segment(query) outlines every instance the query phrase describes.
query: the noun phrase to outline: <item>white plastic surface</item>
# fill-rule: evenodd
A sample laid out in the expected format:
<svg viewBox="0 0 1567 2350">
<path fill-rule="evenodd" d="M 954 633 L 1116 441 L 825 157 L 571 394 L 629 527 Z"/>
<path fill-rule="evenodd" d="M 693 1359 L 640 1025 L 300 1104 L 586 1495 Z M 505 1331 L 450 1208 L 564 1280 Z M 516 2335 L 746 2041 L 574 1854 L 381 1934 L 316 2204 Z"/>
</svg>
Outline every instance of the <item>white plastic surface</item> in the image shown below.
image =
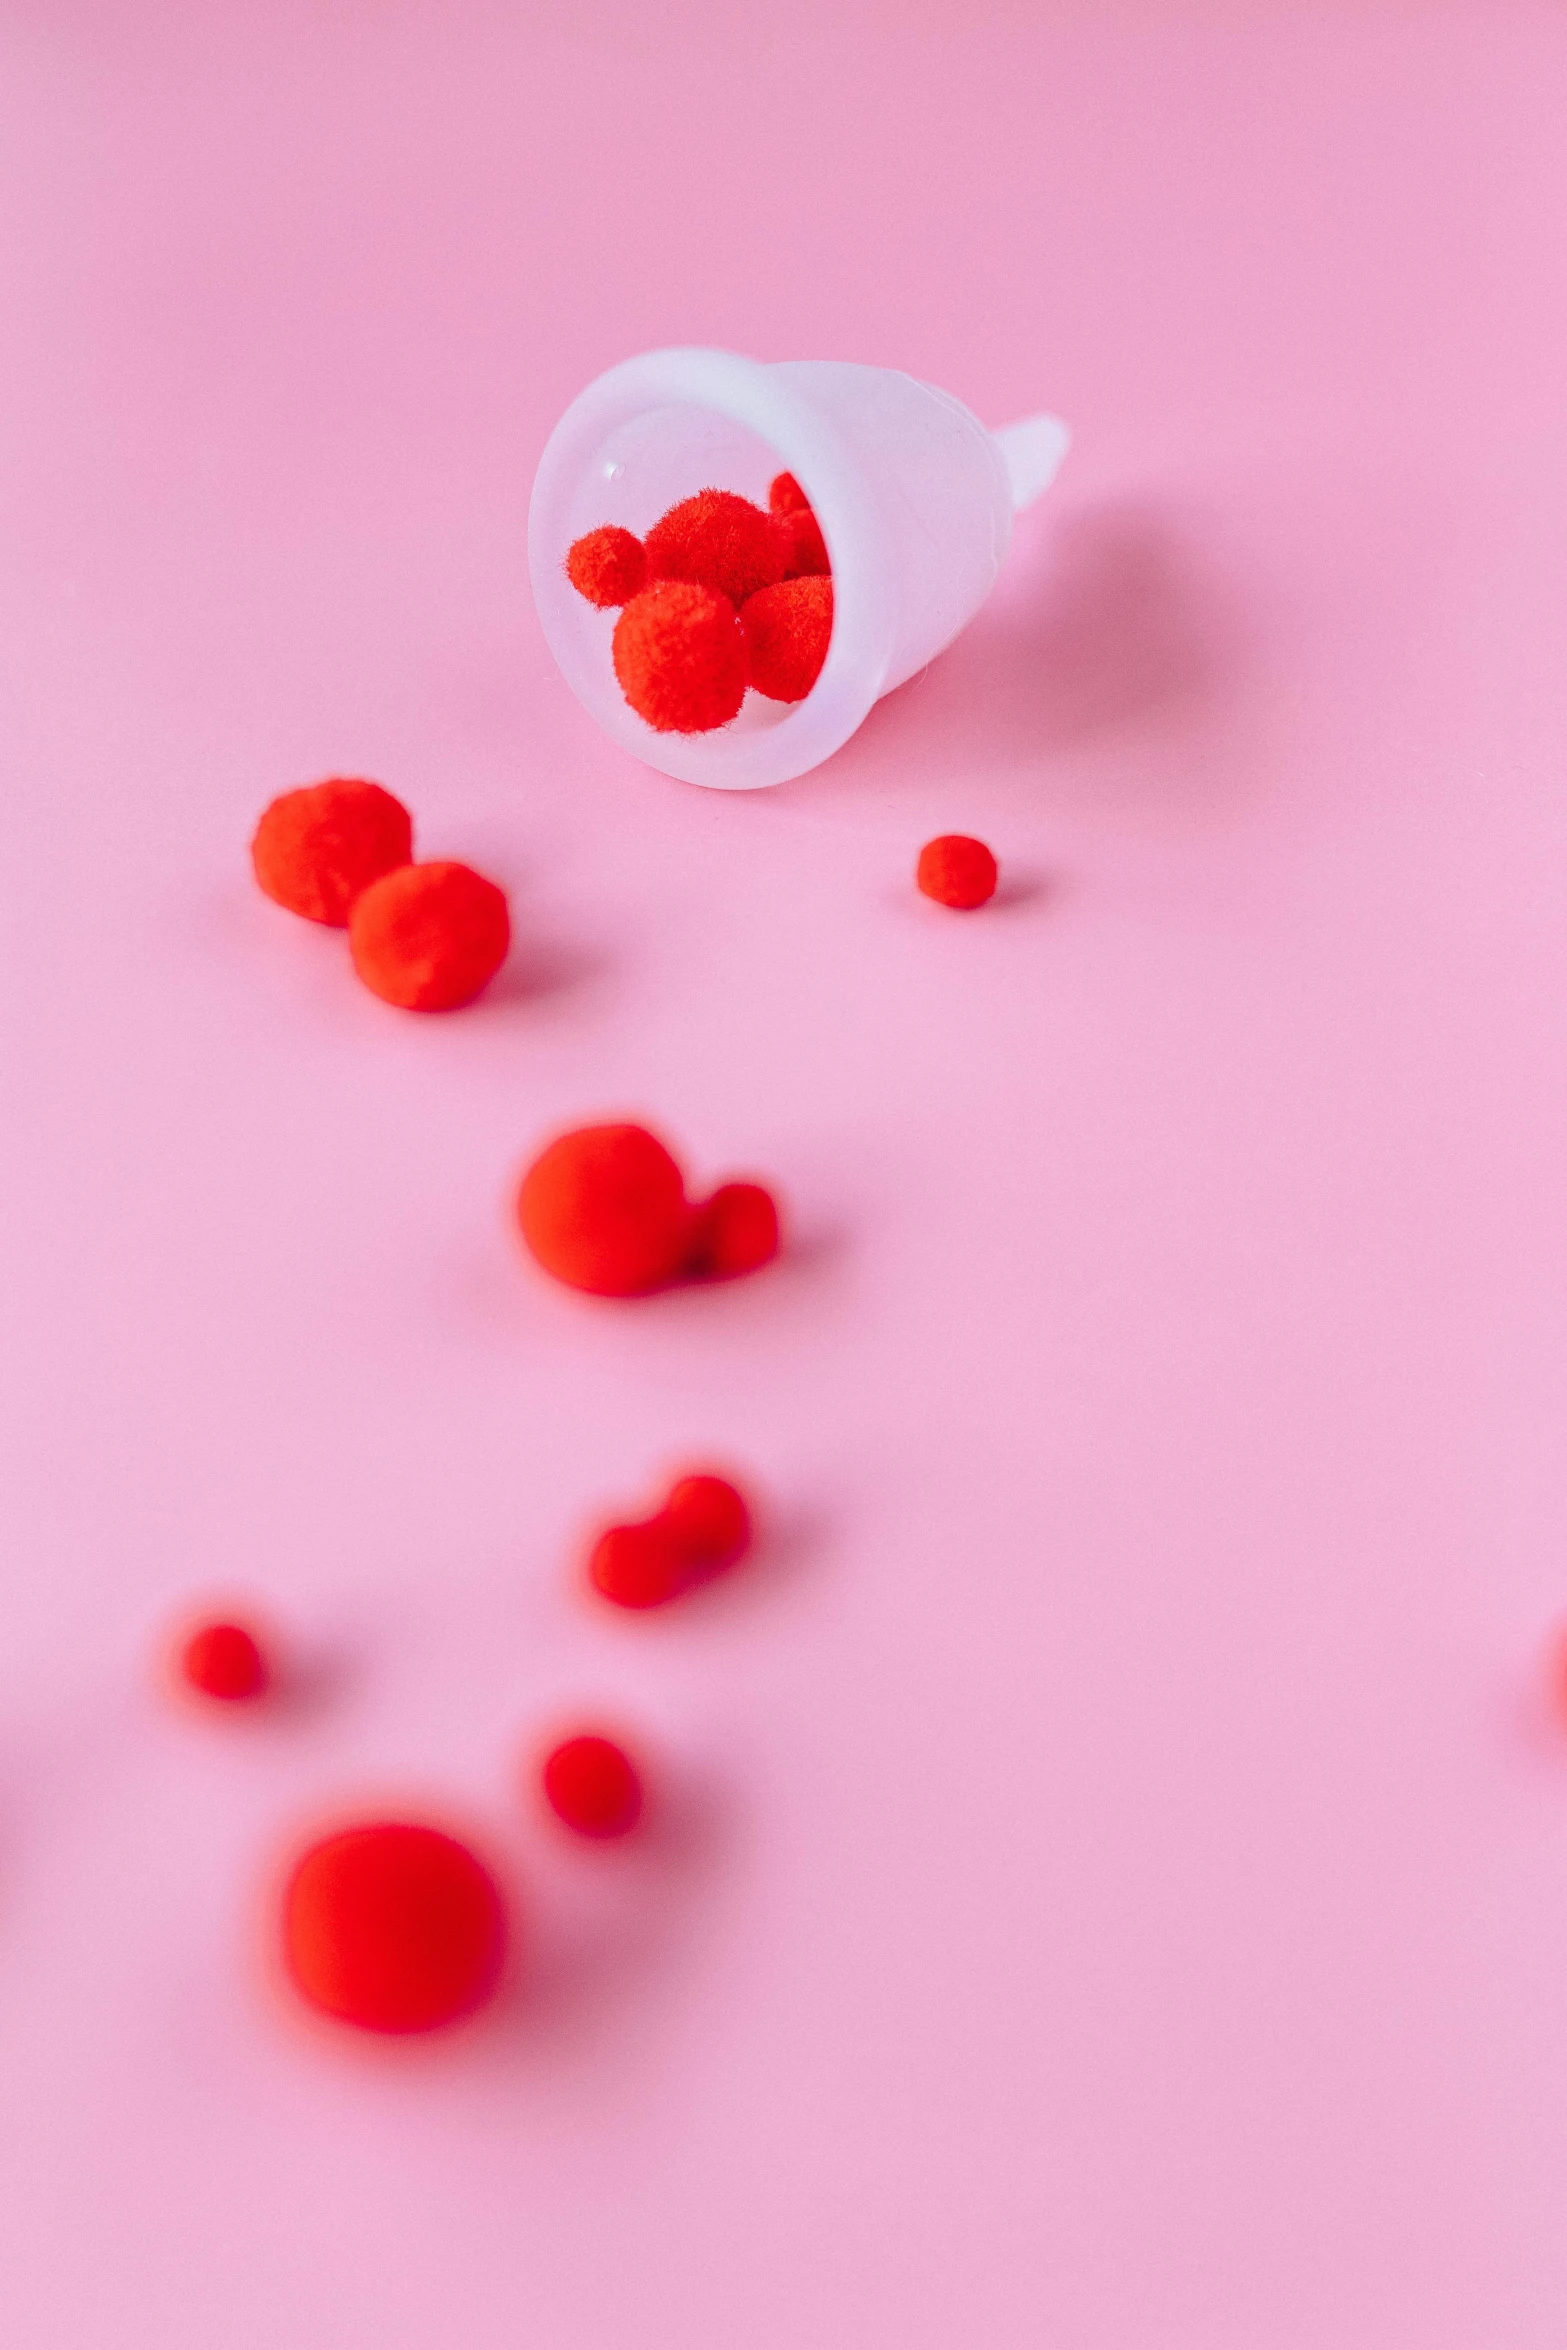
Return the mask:
<svg viewBox="0 0 1567 2350">
<path fill-rule="evenodd" d="M 1045 487 L 1066 449 L 1068 429 L 1054 418 L 1032 418 L 993 437 L 960 402 L 899 372 L 836 362 L 762 363 L 719 351 L 675 348 L 625 362 L 591 383 L 561 418 L 541 457 L 529 512 L 529 561 L 535 599 L 547 640 L 573 692 L 610 736 L 661 772 L 720 789 L 755 789 L 808 772 L 848 740 L 878 697 L 920 669 L 959 633 L 990 591 L 1008 544 L 1013 513 Z M 817 514 L 834 568 L 834 626 L 824 671 L 804 702 L 782 706 L 752 692 L 731 726 L 692 737 L 654 732 L 626 703 L 613 672 L 610 646 L 617 614 L 597 611 L 572 589 L 562 568 L 569 545 L 589 529 L 616 522 L 642 536 L 671 504 L 707 485 L 735 490 L 765 504 L 768 482 L 781 468 L 793 472 Z"/>
</svg>

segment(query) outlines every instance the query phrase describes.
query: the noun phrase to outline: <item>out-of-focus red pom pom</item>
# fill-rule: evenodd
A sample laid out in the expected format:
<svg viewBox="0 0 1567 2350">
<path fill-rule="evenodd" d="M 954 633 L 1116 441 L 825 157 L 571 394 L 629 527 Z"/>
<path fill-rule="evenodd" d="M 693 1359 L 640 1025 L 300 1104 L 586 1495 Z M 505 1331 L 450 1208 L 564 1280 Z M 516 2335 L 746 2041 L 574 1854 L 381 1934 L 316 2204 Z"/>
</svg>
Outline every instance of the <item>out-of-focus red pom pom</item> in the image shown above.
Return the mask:
<svg viewBox="0 0 1567 2350">
<path fill-rule="evenodd" d="M 643 543 L 623 527 L 607 525 L 586 534 L 571 545 L 566 560 L 567 577 L 580 594 L 600 609 L 623 606 L 645 586 L 648 572 Z"/>
<path fill-rule="evenodd" d="M 360 892 L 383 875 L 409 862 L 412 855 L 412 825 L 407 809 L 391 794 L 371 781 L 338 778 L 287 792 L 271 802 L 262 815 L 251 843 L 252 865 L 261 890 L 290 911 L 325 925 L 343 926 Z"/>
<path fill-rule="evenodd" d="M 933 838 L 920 851 L 916 871 L 917 886 L 923 894 L 948 907 L 963 910 L 974 909 L 991 898 L 997 886 L 998 868 L 994 855 L 984 843 L 970 836 L 952 835 Z"/>
<path fill-rule="evenodd" d="M 554 1748 L 543 1763 L 542 1782 L 546 1799 L 560 1820 L 577 1833 L 590 1838 L 608 1840 L 625 1835 L 637 1825 L 643 1810 L 644 1794 L 641 1776 L 621 1746 L 601 1735 L 585 1732 L 564 1741 Z"/>
<path fill-rule="evenodd" d="M 688 582 L 663 580 L 631 599 L 616 624 L 612 646 L 613 667 L 628 704 L 656 731 L 689 734 L 708 732 L 727 724 L 740 710 L 748 680 L 746 645 L 733 607 L 725 597 Z"/>
<path fill-rule="evenodd" d="M 434 1828 L 401 1822 L 378 1822 L 333 1833 L 304 1852 L 284 1890 L 282 1923 L 284 1958 L 297 1990 L 318 2011 L 364 2029 L 390 2035 L 424 2031 L 455 2020 L 479 2005 L 495 1986 L 505 1948 L 505 1915 L 499 1891 L 485 1866 L 467 1847 Z"/>
<path fill-rule="evenodd" d="M 753 1520 L 742 1493 L 726 1479 L 704 1472 L 684 1476 L 673 1485 L 662 1507 L 649 1519 L 610 1527 L 598 1538 L 589 1560 L 589 1580 L 602 1596 L 625 1609 L 641 1610 L 664 1604 L 735 1564 L 751 1545 Z"/>
<path fill-rule="evenodd" d="M 751 1182 L 730 1182 L 719 1187 L 707 1201 L 694 1208 L 687 1248 L 686 1269 L 695 1278 L 729 1278 L 759 1268 L 779 1254 L 780 1224 L 775 1198 L 763 1187 Z"/>
<path fill-rule="evenodd" d="M 802 511 L 810 511 L 809 501 L 792 473 L 785 471 L 774 477 L 769 487 L 769 508 L 776 517 Z"/>
<path fill-rule="evenodd" d="M 448 1011 L 472 1001 L 499 968 L 510 947 L 510 924 L 506 897 L 499 887 L 459 862 L 436 861 L 406 866 L 371 885 L 356 901 L 349 922 L 350 955 L 359 978 L 381 999 L 401 1008 L 423 1011 Z"/>
<path fill-rule="evenodd" d="M 833 592 L 831 579 L 816 576 L 780 582 L 750 598 L 741 615 L 752 684 L 767 697 L 791 703 L 804 699 L 815 683 L 826 657 L 832 630 Z"/>
<path fill-rule="evenodd" d="M 523 1178 L 516 1210 L 525 1243 L 541 1266 L 567 1285 L 599 1295 L 627 1296 L 662 1287 L 681 1273 L 691 1227 L 680 1168 L 663 1144 L 648 1131 L 631 1123 L 582 1128 L 559 1137 L 540 1154 Z"/>
<path fill-rule="evenodd" d="M 254 1633 L 245 1626 L 226 1620 L 203 1624 L 187 1635 L 177 1660 L 180 1677 L 191 1688 L 210 1698 L 228 1702 L 251 1700 L 265 1693 L 271 1677 L 266 1657 Z"/>
<path fill-rule="evenodd" d="M 712 1473 L 704 1472 L 684 1476 L 672 1486 L 662 1512 L 689 1567 L 700 1577 L 719 1572 L 739 1561 L 751 1543 L 752 1523 L 746 1499 L 733 1483 Z"/>
<path fill-rule="evenodd" d="M 726 598 L 737 610 L 750 595 L 784 577 L 786 547 L 774 518 L 737 493 L 707 488 L 673 506 L 647 534 L 645 546 L 649 580 L 677 580 L 697 585 Z"/>
<path fill-rule="evenodd" d="M 785 538 L 787 549 L 785 579 L 831 575 L 831 566 L 824 538 L 814 513 L 807 509 L 780 518 L 779 527 Z"/>
</svg>

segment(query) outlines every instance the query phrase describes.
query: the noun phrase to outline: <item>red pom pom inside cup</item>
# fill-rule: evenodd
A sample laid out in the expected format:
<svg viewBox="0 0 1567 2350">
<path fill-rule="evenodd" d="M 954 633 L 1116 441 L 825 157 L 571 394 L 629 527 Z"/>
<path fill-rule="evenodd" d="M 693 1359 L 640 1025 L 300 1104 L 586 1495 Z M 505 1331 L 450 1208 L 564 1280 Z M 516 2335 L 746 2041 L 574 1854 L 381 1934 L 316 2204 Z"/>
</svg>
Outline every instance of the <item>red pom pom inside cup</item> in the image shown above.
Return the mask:
<svg viewBox="0 0 1567 2350">
<path fill-rule="evenodd" d="M 286 1969 L 300 1995 L 320 2013 L 382 2035 L 417 2033 L 453 2022 L 477 2008 L 495 1988 L 504 1954 L 506 1934 L 503 1902 L 492 1876 L 474 1853 L 449 1835 L 424 1825 L 386 1821 L 346 1829 L 316 1842 L 298 1861 L 283 1891 L 282 1938 Z"/>
<path fill-rule="evenodd" d="M 647 561 L 643 543 L 627 530 L 611 524 L 590 532 L 572 544 L 566 559 L 566 574 L 577 591 L 595 606 L 604 609 L 623 606 L 647 584 Z"/>
<path fill-rule="evenodd" d="M 349 946 L 356 973 L 373 994 L 398 1008 L 430 1012 L 456 1009 L 475 999 L 504 962 L 511 941 L 506 893 L 467 866 L 450 860 L 406 865 L 374 883 L 356 900 L 349 920 Z"/>
<path fill-rule="evenodd" d="M 770 1194 L 754 1183 L 724 1184 L 705 1204 L 694 1208 L 687 1202 L 680 1165 L 657 1137 L 636 1124 L 610 1124 L 574 1130 L 550 1143 L 527 1171 L 519 1189 L 516 1212 L 524 1243 L 542 1268 L 570 1287 L 601 1296 L 629 1297 L 660 1289 L 680 1278 L 725 1278 L 755 1269 L 778 1253 L 779 1215 Z"/>
<path fill-rule="evenodd" d="M 673 506 L 646 535 L 645 548 L 649 580 L 676 580 L 696 585 L 726 599 L 736 610 L 753 594 L 783 578 L 787 552 L 773 517 L 735 493 L 709 487 Z"/>
<path fill-rule="evenodd" d="M 626 1835 L 637 1826 L 644 1808 L 644 1786 L 635 1765 L 619 1745 L 602 1735 L 585 1733 L 563 1741 L 549 1753 L 542 1768 L 542 1786 L 548 1804 L 562 1823 L 583 1837 L 610 1841 Z"/>
<path fill-rule="evenodd" d="M 813 513 L 807 509 L 780 518 L 779 526 L 784 538 L 786 549 L 785 580 L 831 573 L 831 565 L 823 534 Z"/>
<path fill-rule="evenodd" d="M 288 792 L 273 800 L 262 815 L 251 843 L 252 867 L 259 885 L 270 898 L 302 917 L 333 927 L 347 924 L 352 906 L 363 890 L 386 873 L 409 862 L 412 855 L 412 823 L 406 807 L 378 784 L 358 779 L 333 779 Z"/>
<path fill-rule="evenodd" d="M 811 511 L 809 501 L 794 475 L 787 470 L 775 476 L 769 486 L 769 509 L 776 518 L 795 513 Z"/>
<path fill-rule="evenodd" d="M 589 1581 L 602 1597 L 628 1610 L 643 1610 L 667 1603 L 737 1563 L 752 1544 L 751 1511 L 739 1489 L 727 1480 L 706 1472 L 683 1477 L 674 1484 L 660 1509 L 646 1520 L 609 1527 L 599 1538 L 589 1559 Z"/>
<path fill-rule="evenodd" d="M 185 1686 L 204 1697 L 226 1703 L 247 1702 L 265 1695 L 272 1677 L 264 1650 L 252 1629 L 233 1621 L 213 1621 L 202 1624 L 187 1635 L 180 1648 L 177 1661 L 178 1676 Z"/>
<path fill-rule="evenodd" d="M 994 855 L 983 842 L 967 836 L 951 835 L 935 838 L 921 849 L 915 875 L 919 890 L 937 903 L 960 910 L 973 910 L 994 896 L 999 871 Z"/>
<path fill-rule="evenodd" d="M 833 587 L 830 577 L 810 577 L 785 580 L 752 596 L 739 615 L 748 657 L 750 681 L 760 693 L 782 702 L 800 702 L 811 692 L 825 661 L 832 633 Z"/>
<path fill-rule="evenodd" d="M 726 726 L 740 711 L 748 680 L 746 645 L 732 603 L 724 596 L 695 584 L 665 579 L 633 598 L 617 621 L 612 644 L 612 665 L 628 704 L 656 731 L 697 735 Z"/>
</svg>

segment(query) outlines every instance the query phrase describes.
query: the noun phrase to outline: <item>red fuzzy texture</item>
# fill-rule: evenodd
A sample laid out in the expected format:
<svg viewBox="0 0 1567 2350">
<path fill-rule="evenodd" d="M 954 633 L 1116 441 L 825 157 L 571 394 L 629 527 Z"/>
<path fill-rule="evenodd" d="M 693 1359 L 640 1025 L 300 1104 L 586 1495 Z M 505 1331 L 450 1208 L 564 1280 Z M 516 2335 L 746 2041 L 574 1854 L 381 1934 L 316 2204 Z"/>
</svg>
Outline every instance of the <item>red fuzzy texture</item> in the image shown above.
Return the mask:
<svg viewBox="0 0 1567 2350">
<path fill-rule="evenodd" d="M 282 794 L 265 809 L 251 843 L 253 870 L 263 892 L 290 911 L 323 924 L 344 926 L 357 897 L 369 884 L 412 858 L 412 825 L 407 809 L 378 784 L 358 779 L 333 779 Z"/>
<path fill-rule="evenodd" d="M 208 1697 L 227 1702 L 252 1700 L 264 1694 L 271 1678 L 265 1656 L 253 1632 L 232 1622 L 212 1622 L 199 1627 L 186 1639 L 178 1660 L 179 1675 L 189 1687 Z"/>
<path fill-rule="evenodd" d="M 787 550 L 785 579 L 831 575 L 831 565 L 824 538 L 814 513 L 807 509 L 780 518 L 779 528 L 785 538 Z"/>
<path fill-rule="evenodd" d="M 505 1947 L 505 1917 L 499 1890 L 477 1856 L 452 1838 L 426 1826 L 384 1821 L 332 1834 L 303 1854 L 284 1892 L 282 1921 L 284 1958 L 296 1988 L 310 2004 L 327 2015 L 380 2034 L 421 2032 L 452 2021 L 479 2005 L 495 1986 Z"/>
<path fill-rule="evenodd" d="M 541 1774 L 545 1796 L 558 1818 L 579 1835 L 606 1840 L 624 1836 L 639 1823 L 644 1803 L 642 1781 L 632 1761 L 617 1744 L 598 1734 L 581 1734 L 558 1745 L 545 1760 Z"/>
<path fill-rule="evenodd" d="M 480 992 L 504 961 L 510 945 L 509 916 L 505 892 L 466 866 L 449 860 L 406 866 L 374 883 L 355 903 L 349 925 L 350 954 L 358 976 L 379 998 L 402 1009 L 443 1012 L 467 1004 Z"/>
<path fill-rule="evenodd" d="M 752 593 L 783 578 L 787 553 L 774 518 L 735 493 L 709 488 L 673 506 L 648 533 L 645 543 L 649 580 L 679 580 L 700 586 L 726 598 L 737 610 Z"/>
<path fill-rule="evenodd" d="M 647 1520 L 611 1527 L 598 1539 L 589 1561 L 589 1579 L 596 1590 L 614 1604 L 637 1611 L 667 1603 L 736 1563 L 750 1546 L 753 1524 L 743 1495 L 725 1479 L 703 1473 L 682 1478 L 673 1486 L 662 1508 Z"/>
<path fill-rule="evenodd" d="M 640 1126 L 621 1124 L 584 1128 L 561 1136 L 544 1150 L 523 1178 L 516 1208 L 525 1244 L 544 1269 L 569 1286 L 603 1296 L 628 1296 L 659 1288 L 679 1275 L 686 1255 L 690 1223 L 679 1166 L 661 1142 Z"/>
<path fill-rule="evenodd" d="M 778 1255 L 781 1231 L 776 1204 L 767 1189 L 750 1182 L 732 1182 L 719 1187 L 709 1200 L 694 1209 L 685 1267 L 692 1278 L 730 1278 L 758 1268 Z"/>
<path fill-rule="evenodd" d="M 730 722 L 741 708 L 748 680 L 746 647 L 733 606 L 725 597 L 688 583 L 664 579 L 631 600 L 616 625 L 612 645 L 613 667 L 628 704 L 656 731 L 690 734 L 709 732 Z"/>
<path fill-rule="evenodd" d="M 576 540 L 568 552 L 565 568 L 570 581 L 580 594 L 600 609 L 622 606 L 643 589 L 647 578 L 646 554 L 642 542 L 622 527 L 610 525 L 595 530 Z"/>
<path fill-rule="evenodd" d="M 965 910 L 976 908 L 992 897 L 997 886 L 998 868 L 994 855 L 984 843 L 968 836 L 952 835 L 932 839 L 920 851 L 916 871 L 917 886 L 926 896 L 948 907 Z"/>
<path fill-rule="evenodd" d="M 777 517 L 803 511 L 810 511 L 809 501 L 792 473 L 785 471 L 775 476 L 769 487 L 768 501 L 771 512 Z"/>
<path fill-rule="evenodd" d="M 758 593 L 748 601 L 739 617 L 749 659 L 751 682 L 764 696 L 789 703 L 803 700 L 815 683 L 826 657 L 832 630 L 833 590 L 830 578 L 812 577 L 784 581 Z"/>
</svg>

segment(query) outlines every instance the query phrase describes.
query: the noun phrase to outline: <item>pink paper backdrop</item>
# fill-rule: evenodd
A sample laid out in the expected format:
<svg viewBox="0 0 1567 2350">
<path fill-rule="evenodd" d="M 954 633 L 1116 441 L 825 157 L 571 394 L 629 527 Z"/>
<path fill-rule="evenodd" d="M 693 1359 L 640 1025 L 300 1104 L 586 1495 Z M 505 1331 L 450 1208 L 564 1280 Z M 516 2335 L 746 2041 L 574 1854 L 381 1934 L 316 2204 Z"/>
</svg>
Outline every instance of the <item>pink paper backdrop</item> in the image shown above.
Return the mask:
<svg viewBox="0 0 1567 2350">
<path fill-rule="evenodd" d="M 1567 469 L 1567 18 L 1557 6 L 887 4 L 139 5 L 4 0 L 0 140 L 6 1379 L 0 1725 L 0 2335 L 19 2350 L 1041 2350 L 1558 2350 L 1567 2320 L 1567 1751 L 1541 1696 L 1541 1644 L 1566 1603 Z M 906 366 L 997 421 L 1046 403 L 1074 420 L 1077 449 L 973 632 L 817 776 L 750 799 L 706 795 L 645 772 L 599 739 L 551 669 L 528 602 L 522 540 L 532 464 L 565 401 L 614 358 L 680 340 Z M 389 1792 L 470 1822 L 518 1882 L 528 1949 L 494 2019 L 455 2043 L 368 2052 L 298 2030 L 264 1980 L 267 1873 L 299 1824 Z M 470 856 L 513 890 L 517 962 L 481 1009 L 444 1023 L 393 1016 L 248 883 L 243 845 L 273 791 L 335 769 L 377 775 L 413 802 L 426 851 Z M 705 1175 L 767 1172 L 793 1211 L 790 1262 L 735 1290 L 599 1309 L 550 1290 L 512 1251 L 503 1203 L 529 1148 L 564 1121 L 629 1110 L 657 1118 Z M 583 1525 L 693 1453 L 743 1465 L 772 1512 L 755 1569 L 667 1622 L 605 1622 L 567 1582 Z M 580 1709 L 613 1713 L 657 1760 L 665 1816 L 639 1853 L 565 1852 L 522 1792 L 537 1736 Z M 208 1726 L 161 1700 L 151 1670 L 170 1611 L 214 1589 L 266 1605 L 309 1682 L 274 1718 Z M 962 921 L 909 891 L 919 841 L 952 827 L 988 835 L 1010 876 L 1003 903 Z"/>
</svg>

